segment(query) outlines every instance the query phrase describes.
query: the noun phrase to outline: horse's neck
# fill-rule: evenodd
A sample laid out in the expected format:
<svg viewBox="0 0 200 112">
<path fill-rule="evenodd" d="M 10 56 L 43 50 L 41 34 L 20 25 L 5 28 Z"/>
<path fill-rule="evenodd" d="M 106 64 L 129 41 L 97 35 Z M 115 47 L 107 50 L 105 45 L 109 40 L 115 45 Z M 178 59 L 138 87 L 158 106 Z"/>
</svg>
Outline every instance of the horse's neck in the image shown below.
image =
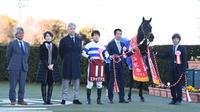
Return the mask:
<svg viewBox="0 0 200 112">
<path fill-rule="evenodd" d="M 144 36 L 142 32 L 140 31 L 139 33 L 138 31 L 137 40 L 138 45 L 144 38 Z"/>
<path fill-rule="evenodd" d="M 146 52 L 146 48 L 147 48 L 147 41 L 146 40 L 143 40 L 145 38 L 142 32 L 138 32 L 138 35 L 137 35 L 137 43 L 140 44 L 138 47 L 140 50 L 141 53 L 142 53 L 143 56 L 145 53 Z M 142 41 L 143 41 L 143 42 Z M 142 42 L 142 43 L 141 43 Z"/>
</svg>

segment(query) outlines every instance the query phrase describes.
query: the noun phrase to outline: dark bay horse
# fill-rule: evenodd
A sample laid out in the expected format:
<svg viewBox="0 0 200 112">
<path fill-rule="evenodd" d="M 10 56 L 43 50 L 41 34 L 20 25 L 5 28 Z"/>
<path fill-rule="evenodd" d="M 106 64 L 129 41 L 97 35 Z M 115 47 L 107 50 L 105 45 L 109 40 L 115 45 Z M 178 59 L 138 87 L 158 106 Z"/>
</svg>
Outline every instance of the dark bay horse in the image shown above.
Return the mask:
<svg viewBox="0 0 200 112">
<path fill-rule="evenodd" d="M 149 20 L 147 20 L 143 17 L 142 23 L 140 25 L 138 29 L 137 36 L 137 41 L 138 47 L 140 51 L 144 62 L 146 66 L 147 70 L 149 70 L 149 68 L 147 56 L 147 48 L 150 42 L 152 42 L 154 39 L 154 35 L 152 33 L 152 27 L 150 23 L 152 19 L 151 17 Z M 138 85 L 139 91 L 139 95 L 142 102 L 144 102 L 143 91 L 143 86 L 144 82 L 139 82 L 139 87 Z M 130 78 L 129 87 L 130 85 L 128 96 L 128 100 L 131 101 L 131 91 L 133 90 L 131 90 L 133 86 L 132 83 L 133 85 L 132 81 L 133 83 L 133 77 L 132 80 Z"/>
</svg>

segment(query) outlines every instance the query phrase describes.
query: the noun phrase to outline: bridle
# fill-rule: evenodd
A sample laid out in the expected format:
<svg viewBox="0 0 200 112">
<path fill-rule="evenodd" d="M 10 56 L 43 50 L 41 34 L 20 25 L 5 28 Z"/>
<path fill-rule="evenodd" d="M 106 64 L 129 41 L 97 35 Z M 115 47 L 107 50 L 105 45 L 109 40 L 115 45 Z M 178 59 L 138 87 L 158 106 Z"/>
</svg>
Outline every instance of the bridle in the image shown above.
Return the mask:
<svg viewBox="0 0 200 112">
<path fill-rule="evenodd" d="M 142 41 L 139 43 L 143 42 L 142 43 L 146 40 L 147 40 L 147 45 L 151 44 L 150 43 L 149 38 L 151 36 L 152 32 L 150 32 L 146 33 L 144 30 L 144 23 L 142 23 L 141 26 L 142 33 L 144 37 Z"/>
</svg>

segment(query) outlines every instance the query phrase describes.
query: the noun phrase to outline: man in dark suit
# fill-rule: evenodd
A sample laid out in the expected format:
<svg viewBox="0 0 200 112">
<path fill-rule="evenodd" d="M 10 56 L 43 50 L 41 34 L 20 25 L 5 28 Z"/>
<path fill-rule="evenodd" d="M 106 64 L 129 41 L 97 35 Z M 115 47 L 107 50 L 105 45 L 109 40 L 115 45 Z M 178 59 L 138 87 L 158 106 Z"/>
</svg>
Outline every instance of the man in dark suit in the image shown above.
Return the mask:
<svg viewBox="0 0 200 112">
<path fill-rule="evenodd" d="M 19 27 L 18 27 L 13 35 L 17 38 L 13 40 L 8 44 L 6 55 L 8 62 L 8 67 L 7 67 L 9 74 L 10 89 L 9 90 L 9 98 L 11 102 L 11 105 L 15 105 L 16 103 L 16 93 L 15 89 L 16 89 L 17 82 L 19 82 L 18 99 L 18 104 L 22 105 L 26 105 L 28 104 L 24 101 L 25 85 L 27 76 L 28 68 L 29 47 L 29 45 L 27 42 L 23 41 L 24 33 L 24 32 L 23 28 Z"/>
<path fill-rule="evenodd" d="M 80 77 L 80 72 L 81 74 L 80 67 L 80 62 L 82 47 L 82 41 L 80 37 L 75 33 L 76 25 L 73 23 L 69 23 L 68 26 L 68 35 L 61 39 L 59 46 L 59 51 L 62 62 L 62 69 L 61 71 L 63 80 L 62 78 L 62 100 L 61 104 L 65 104 L 65 101 L 68 95 L 69 81 L 71 80 L 73 84 L 73 88 L 74 98 L 73 103 L 76 104 L 82 104 L 79 100 L 79 95 Z"/>
<path fill-rule="evenodd" d="M 181 75 L 185 73 L 186 68 L 187 64 L 187 56 L 186 49 L 183 45 L 179 45 L 181 38 L 180 34 L 176 33 L 172 36 L 173 45 L 169 46 L 169 48 L 162 54 L 163 53 L 158 53 L 157 56 L 161 58 L 169 58 L 170 64 L 170 84 L 172 85 L 176 83 L 181 76 Z M 175 85 L 176 86 L 169 88 L 171 89 L 172 101 L 168 104 L 180 104 L 182 101 L 182 82 L 183 84 L 182 80 Z M 183 80 L 183 77 L 182 78 Z"/>
<path fill-rule="evenodd" d="M 122 30 L 120 29 L 115 29 L 114 32 L 115 39 L 110 42 L 107 47 L 107 49 L 109 53 L 111 58 L 110 69 L 109 68 L 110 72 L 110 77 L 108 89 L 108 97 L 111 104 L 113 103 L 113 98 L 114 80 L 115 77 L 114 76 L 115 74 L 114 73 L 113 60 L 114 62 L 113 57 L 114 55 L 118 55 L 118 56 L 122 54 L 123 47 L 125 47 L 125 45 L 121 42 L 120 41 L 122 34 Z M 119 103 L 128 103 L 126 100 L 125 102 L 124 95 L 125 78 L 124 80 L 125 76 L 124 71 L 125 65 L 123 64 L 125 64 L 123 59 L 122 58 L 124 57 L 120 57 L 120 59 L 118 58 L 114 59 L 117 61 L 122 60 L 118 63 L 115 63 L 115 68 L 116 74 L 117 84 L 119 88 Z"/>
</svg>

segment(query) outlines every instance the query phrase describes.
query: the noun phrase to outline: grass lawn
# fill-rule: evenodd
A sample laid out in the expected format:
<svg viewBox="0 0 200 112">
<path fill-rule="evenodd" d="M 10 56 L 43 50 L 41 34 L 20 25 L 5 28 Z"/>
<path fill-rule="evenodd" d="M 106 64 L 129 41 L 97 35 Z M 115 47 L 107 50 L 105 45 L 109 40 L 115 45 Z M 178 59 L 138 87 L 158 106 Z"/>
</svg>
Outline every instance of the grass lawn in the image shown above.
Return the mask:
<svg viewBox="0 0 200 112">
<path fill-rule="evenodd" d="M 144 103 L 139 100 L 138 94 L 135 90 L 133 93 L 133 97 L 132 95 L 133 103 L 123 104 L 118 103 L 118 96 L 119 95 L 115 94 L 114 104 L 110 104 L 106 102 L 108 102 L 108 100 L 105 94 L 105 89 L 103 90 L 102 99 L 103 105 L 97 105 L 96 102 L 96 87 L 93 88 L 92 93 L 92 105 L 87 105 L 86 102 L 86 89 L 84 85 L 82 85 L 80 93 L 80 99 L 83 103 L 83 105 L 72 105 L 74 104 L 66 105 L 48 106 L 40 105 L 36 106 L 32 105 L 24 106 L 9 106 L 9 104 L 2 104 L 2 99 L 8 99 L 8 90 L 9 86 L 8 82 L 0 82 L 0 112 L 53 112 L 102 112 L 200 112 L 200 105 L 197 103 L 188 103 L 184 102 L 180 105 L 168 105 L 169 100 L 171 99 L 152 96 L 151 96 L 147 94 L 144 95 L 146 101 Z M 40 99 L 41 97 L 40 84 L 32 83 L 26 85 L 26 98 L 33 99 Z M 54 90 L 52 98 L 55 99 L 60 100 L 61 91 L 61 87 L 58 83 L 54 86 Z M 72 101 L 73 96 L 72 92 L 72 88 L 70 88 L 70 93 L 69 91 L 70 96 L 69 101 Z M 127 90 L 126 92 L 126 100 L 127 98 Z M 59 105 L 60 101 L 56 103 Z M 23 110 L 23 109 L 27 109 L 28 110 Z M 38 107 L 38 110 L 34 110 L 37 109 Z"/>
</svg>

